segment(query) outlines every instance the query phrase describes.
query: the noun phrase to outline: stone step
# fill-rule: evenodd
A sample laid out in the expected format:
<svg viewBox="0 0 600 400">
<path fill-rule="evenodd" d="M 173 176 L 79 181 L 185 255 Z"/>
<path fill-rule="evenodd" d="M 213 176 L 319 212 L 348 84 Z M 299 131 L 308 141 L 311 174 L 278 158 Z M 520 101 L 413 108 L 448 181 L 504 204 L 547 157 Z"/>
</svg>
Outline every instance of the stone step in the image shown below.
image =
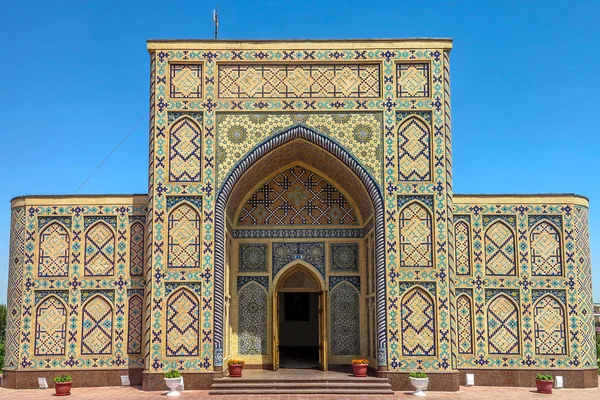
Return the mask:
<svg viewBox="0 0 600 400">
<path fill-rule="evenodd" d="M 338 388 L 356 388 L 391 389 L 391 385 L 386 382 L 303 382 L 245 382 L 236 382 L 220 383 L 215 381 L 210 388 L 212 389 L 246 388 L 251 389 L 266 388 L 270 389 L 283 388 L 288 388 L 293 389 L 297 388 L 301 389 L 306 388 L 323 388 L 327 389 Z"/>
<path fill-rule="evenodd" d="M 280 383 L 324 382 L 336 383 L 338 382 L 342 383 L 347 382 L 389 383 L 387 378 L 368 377 L 360 378 L 350 376 L 346 377 L 321 377 L 317 376 L 315 377 L 309 377 L 303 378 L 289 377 L 267 378 L 232 378 L 228 377 L 215 379 L 213 383 L 252 383 L 261 382 Z"/>
<path fill-rule="evenodd" d="M 304 379 L 288 377 L 280 377 L 277 379 L 257 379 L 229 378 L 215 379 L 208 394 L 217 395 L 278 394 L 335 394 L 358 395 L 394 395 L 391 386 L 386 378 L 356 378 L 350 377 L 311 379 Z"/>
<path fill-rule="evenodd" d="M 332 389 L 282 389 L 276 388 L 274 389 L 249 389 L 227 390 L 210 390 L 208 395 L 242 395 L 265 394 L 333 394 L 356 395 L 389 395 L 393 397 L 394 393 L 390 388 L 389 390 L 373 389 L 338 389 L 340 388 Z"/>
</svg>

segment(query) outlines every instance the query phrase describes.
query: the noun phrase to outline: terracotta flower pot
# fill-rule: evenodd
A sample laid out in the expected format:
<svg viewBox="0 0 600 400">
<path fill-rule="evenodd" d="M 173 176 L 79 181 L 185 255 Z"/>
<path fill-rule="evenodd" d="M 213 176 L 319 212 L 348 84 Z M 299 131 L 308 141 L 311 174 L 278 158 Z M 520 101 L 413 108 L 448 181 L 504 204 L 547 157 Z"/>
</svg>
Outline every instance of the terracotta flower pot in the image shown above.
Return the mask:
<svg viewBox="0 0 600 400">
<path fill-rule="evenodd" d="M 71 394 L 70 392 L 72 385 L 73 381 L 69 382 L 55 382 L 55 396 L 67 396 Z"/>
<path fill-rule="evenodd" d="M 554 382 L 554 380 L 547 381 L 543 380 L 536 380 L 537 393 L 547 394 L 551 394 Z"/>
<path fill-rule="evenodd" d="M 352 364 L 353 373 L 355 377 L 366 377 L 367 375 L 368 364 Z"/>
<path fill-rule="evenodd" d="M 243 364 L 230 364 L 229 366 L 228 364 L 229 376 L 230 377 L 234 378 L 238 377 L 242 377 L 242 374 Z"/>
</svg>

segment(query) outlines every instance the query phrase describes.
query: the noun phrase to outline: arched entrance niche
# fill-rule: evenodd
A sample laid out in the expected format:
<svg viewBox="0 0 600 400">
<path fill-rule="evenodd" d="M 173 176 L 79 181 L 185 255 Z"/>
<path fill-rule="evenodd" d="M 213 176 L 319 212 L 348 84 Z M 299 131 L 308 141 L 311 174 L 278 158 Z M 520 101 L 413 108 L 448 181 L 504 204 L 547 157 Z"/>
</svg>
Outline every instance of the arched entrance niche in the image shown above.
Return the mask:
<svg viewBox="0 0 600 400">
<path fill-rule="evenodd" d="M 361 322 L 373 325 L 368 338 L 361 342 L 361 355 L 370 355 L 373 362 L 381 367 L 387 366 L 385 290 L 385 270 L 383 200 L 380 189 L 365 168 L 337 143 L 310 129 L 298 126 L 270 138 L 255 148 L 228 174 L 217 194 L 215 222 L 215 308 L 214 312 L 215 366 L 222 366 L 223 358 L 237 355 L 236 343 L 224 350 L 224 333 L 231 333 L 235 336 L 239 327 L 229 327 L 225 315 L 233 321 L 239 308 L 236 290 L 248 280 L 260 281 L 271 296 L 276 291 L 275 280 L 281 273 L 281 266 L 275 254 L 279 247 L 292 247 L 288 255 L 299 262 L 308 261 L 306 246 L 316 248 L 319 241 L 324 255 L 319 267 L 323 290 L 328 291 L 343 280 L 361 293 Z M 322 193 L 335 192 L 335 196 L 345 197 L 355 212 L 355 219 L 337 220 L 338 216 L 349 211 L 334 209 L 331 214 L 338 223 L 327 222 L 327 226 L 310 226 L 310 221 L 304 221 L 299 225 L 267 226 L 245 225 L 240 219 L 246 205 L 258 204 L 261 196 L 272 190 L 265 184 L 271 179 L 291 180 L 290 176 L 282 178 L 277 174 L 290 174 L 295 177 L 304 173 L 315 174 L 313 181 L 323 178 L 329 186 Z M 341 265 L 354 257 L 361 266 L 356 272 L 332 271 L 332 264 Z M 248 272 L 256 267 L 253 260 L 265 260 L 268 266 L 256 273 Z M 244 258 L 246 271 L 240 265 L 242 244 L 250 256 Z M 356 242 L 355 251 L 336 247 L 337 243 L 345 245 Z M 272 347 L 263 356 L 263 365 L 273 358 Z M 271 323 L 268 328 L 268 337 L 273 338 L 273 327 Z M 269 315 L 274 311 L 271 300 Z M 315 263 L 307 262 L 314 267 Z"/>
</svg>

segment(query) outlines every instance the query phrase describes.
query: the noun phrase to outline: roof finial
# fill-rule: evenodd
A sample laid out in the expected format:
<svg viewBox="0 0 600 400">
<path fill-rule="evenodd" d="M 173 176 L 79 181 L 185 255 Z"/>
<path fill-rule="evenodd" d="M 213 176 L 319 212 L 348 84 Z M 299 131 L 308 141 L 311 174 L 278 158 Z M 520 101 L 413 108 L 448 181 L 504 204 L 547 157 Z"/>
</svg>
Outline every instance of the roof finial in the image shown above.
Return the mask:
<svg viewBox="0 0 600 400">
<path fill-rule="evenodd" d="M 213 11 L 213 19 L 215 27 L 214 35 L 214 39 L 217 40 L 218 38 L 218 3 Z"/>
</svg>

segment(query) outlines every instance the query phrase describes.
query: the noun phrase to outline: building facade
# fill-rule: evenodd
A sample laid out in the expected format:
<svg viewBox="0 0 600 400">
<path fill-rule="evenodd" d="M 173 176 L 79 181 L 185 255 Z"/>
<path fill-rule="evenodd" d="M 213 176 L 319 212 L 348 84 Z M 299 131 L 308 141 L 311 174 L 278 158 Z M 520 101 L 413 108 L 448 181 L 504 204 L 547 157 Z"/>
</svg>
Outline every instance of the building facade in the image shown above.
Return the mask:
<svg viewBox="0 0 600 400">
<path fill-rule="evenodd" d="M 587 198 L 575 195 L 455 195 L 452 190 L 452 161 L 450 91 L 450 40 L 402 40 L 314 41 L 149 41 L 150 73 L 149 181 L 147 195 L 65 196 L 29 196 L 12 199 L 7 341 L 4 387 L 35 387 L 38 377 L 68 370 L 78 384 L 117 385 L 122 374 L 149 390 L 163 389 L 163 372 L 174 368 L 183 371 L 187 387 L 208 388 L 229 358 L 243 358 L 249 367 L 275 369 L 289 361 L 293 347 L 314 350 L 314 363 L 325 369 L 347 364 L 361 355 L 399 391 L 406 382 L 407 373 L 417 370 L 429 372 L 432 389 L 457 390 L 466 373 L 475 373 L 476 384 L 532 385 L 534 373 L 545 371 L 563 375 L 567 387 L 598 386 L 594 338 Z"/>
</svg>

